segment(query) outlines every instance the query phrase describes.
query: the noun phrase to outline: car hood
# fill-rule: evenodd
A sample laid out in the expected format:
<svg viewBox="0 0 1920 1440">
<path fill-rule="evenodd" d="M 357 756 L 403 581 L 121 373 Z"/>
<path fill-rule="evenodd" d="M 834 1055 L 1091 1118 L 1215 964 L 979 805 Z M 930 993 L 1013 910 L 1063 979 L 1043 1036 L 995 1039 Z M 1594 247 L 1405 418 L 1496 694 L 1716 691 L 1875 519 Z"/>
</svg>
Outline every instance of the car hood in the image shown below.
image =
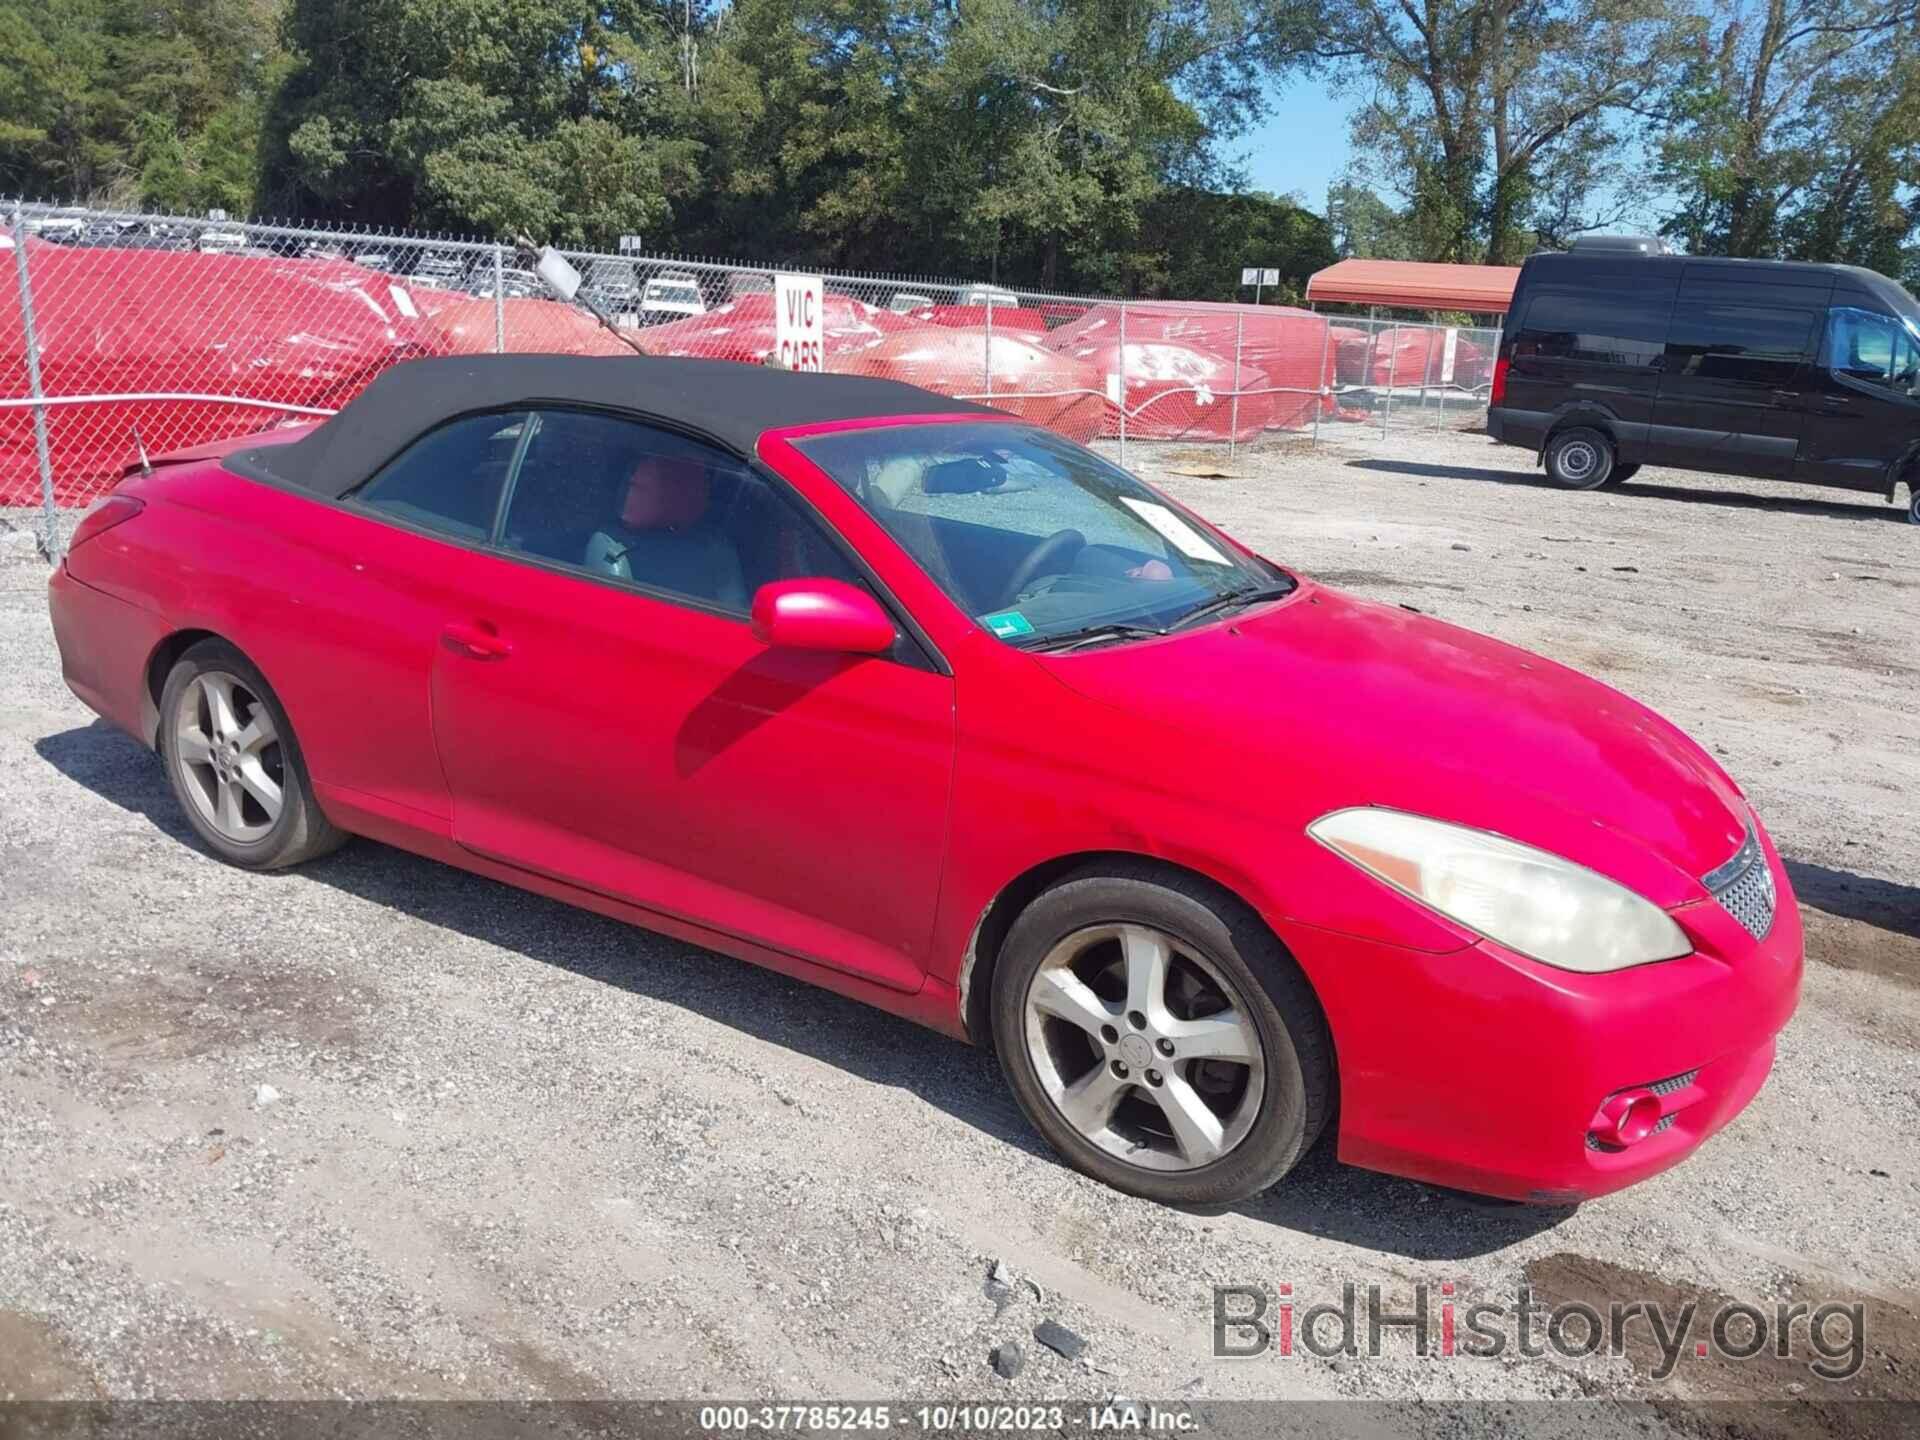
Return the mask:
<svg viewBox="0 0 1920 1440">
<path fill-rule="evenodd" d="M 1189 782 L 1213 775 L 1226 802 L 1255 806 L 1281 823 L 1302 826 L 1330 810 L 1357 805 L 1389 806 L 1489 830 L 1575 860 L 1668 907 L 1704 897 L 1699 877 L 1727 861 L 1745 838 L 1749 811 L 1737 787 L 1697 744 L 1653 711 L 1593 679 L 1505 643 L 1407 611 L 1306 583 L 1287 601 L 1165 639 L 1039 658 L 1058 681 L 1086 698 L 1202 741 Z"/>
</svg>

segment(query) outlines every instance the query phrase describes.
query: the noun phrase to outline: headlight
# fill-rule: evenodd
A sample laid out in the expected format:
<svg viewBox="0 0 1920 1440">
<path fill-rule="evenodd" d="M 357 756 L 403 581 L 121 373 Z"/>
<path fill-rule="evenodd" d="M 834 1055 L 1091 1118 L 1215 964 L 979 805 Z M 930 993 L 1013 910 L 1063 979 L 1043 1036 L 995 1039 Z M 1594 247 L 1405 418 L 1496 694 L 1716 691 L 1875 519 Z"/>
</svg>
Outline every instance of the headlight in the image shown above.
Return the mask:
<svg viewBox="0 0 1920 1440">
<path fill-rule="evenodd" d="M 1326 814 L 1307 828 L 1314 838 L 1386 883 L 1471 930 L 1510 949 L 1557 968 L 1586 973 L 1607 972 L 1686 955 L 1693 949 L 1678 925 L 1659 907 L 1603 876 L 1555 855 L 1482 831 L 1390 809 L 1354 808 Z"/>
</svg>

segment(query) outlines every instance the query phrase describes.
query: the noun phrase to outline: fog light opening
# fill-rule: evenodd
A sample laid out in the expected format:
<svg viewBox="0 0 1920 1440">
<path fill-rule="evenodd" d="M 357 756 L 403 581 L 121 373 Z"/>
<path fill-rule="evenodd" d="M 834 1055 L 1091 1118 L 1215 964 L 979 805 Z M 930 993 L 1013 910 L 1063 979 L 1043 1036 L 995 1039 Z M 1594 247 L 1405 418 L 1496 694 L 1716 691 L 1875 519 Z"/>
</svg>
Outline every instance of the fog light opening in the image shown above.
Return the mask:
<svg viewBox="0 0 1920 1440">
<path fill-rule="evenodd" d="M 1659 1096 L 1644 1087 L 1621 1092 L 1610 1097 L 1603 1103 L 1590 1126 L 1590 1135 L 1600 1144 L 1616 1148 L 1626 1148 L 1639 1143 L 1655 1132 L 1663 1113 L 1663 1104 Z"/>
</svg>

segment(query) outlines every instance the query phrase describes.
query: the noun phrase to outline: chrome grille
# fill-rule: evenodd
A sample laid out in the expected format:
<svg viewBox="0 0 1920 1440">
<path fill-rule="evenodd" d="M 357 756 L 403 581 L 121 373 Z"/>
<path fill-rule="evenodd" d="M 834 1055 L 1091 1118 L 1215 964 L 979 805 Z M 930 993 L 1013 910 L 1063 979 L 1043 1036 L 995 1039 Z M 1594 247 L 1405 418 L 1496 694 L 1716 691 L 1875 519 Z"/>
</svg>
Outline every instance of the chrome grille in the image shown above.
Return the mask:
<svg viewBox="0 0 1920 1440">
<path fill-rule="evenodd" d="M 1756 834 L 1750 827 L 1743 844 L 1729 861 L 1703 878 L 1703 882 L 1727 912 L 1756 939 L 1764 939 L 1771 930 L 1777 906 L 1777 892 L 1775 882 Z"/>
</svg>

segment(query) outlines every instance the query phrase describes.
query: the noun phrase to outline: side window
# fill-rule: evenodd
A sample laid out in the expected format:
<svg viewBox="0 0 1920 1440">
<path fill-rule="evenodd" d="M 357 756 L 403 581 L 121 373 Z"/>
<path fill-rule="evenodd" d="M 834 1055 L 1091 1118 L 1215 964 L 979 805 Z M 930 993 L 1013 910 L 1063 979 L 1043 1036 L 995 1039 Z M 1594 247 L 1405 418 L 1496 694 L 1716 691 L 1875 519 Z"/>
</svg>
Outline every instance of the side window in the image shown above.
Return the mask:
<svg viewBox="0 0 1920 1440">
<path fill-rule="evenodd" d="M 484 541 L 490 536 L 500 495 L 528 418 L 525 413 L 491 413 L 454 420 L 422 437 L 384 467 L 362 486 L 354 498 L 362 505 L 404 521 L 461 539 Z"/>
<path fill-rule="evenodd" d="M 538 412 L 509 502 L 500 544 L 507 549 L 742 615 L 759 587 L 774 580 L 817 576 L 859 584 L 860 577 L 799 506 L 727 452 L 639 422 L 592 412 L 548 410 Z"/>
<path fill-rule="evenodd" d="M 1543 358 L 1638 367 L 1657 366 L 1664 350 L 1674 289 L 1671 283 L 1635 289 L 1622 287 L 1601 292 L 1548 288 L 1534 292 L 1515 342 L 1515 354 L 1534 354 Z"/>
<path fill-rule="evenodd" d="M 1810 359 L 1815 313 L 1802 309 L 1683 299 L 1676 308 L 1667 352 L 1666 375 L 1784 385 L 1801 364 Z"/>
<path fill-rule="evenodd" d="M 1858 380 L 1904 390 L 1911 388 L 1920 377 L 1920 346 L 1900 322 L 1885 314 L 1849 307 L 1834 307 L 1829 313 L 1823 364 L 1834 372 Z"/>
</svg>

